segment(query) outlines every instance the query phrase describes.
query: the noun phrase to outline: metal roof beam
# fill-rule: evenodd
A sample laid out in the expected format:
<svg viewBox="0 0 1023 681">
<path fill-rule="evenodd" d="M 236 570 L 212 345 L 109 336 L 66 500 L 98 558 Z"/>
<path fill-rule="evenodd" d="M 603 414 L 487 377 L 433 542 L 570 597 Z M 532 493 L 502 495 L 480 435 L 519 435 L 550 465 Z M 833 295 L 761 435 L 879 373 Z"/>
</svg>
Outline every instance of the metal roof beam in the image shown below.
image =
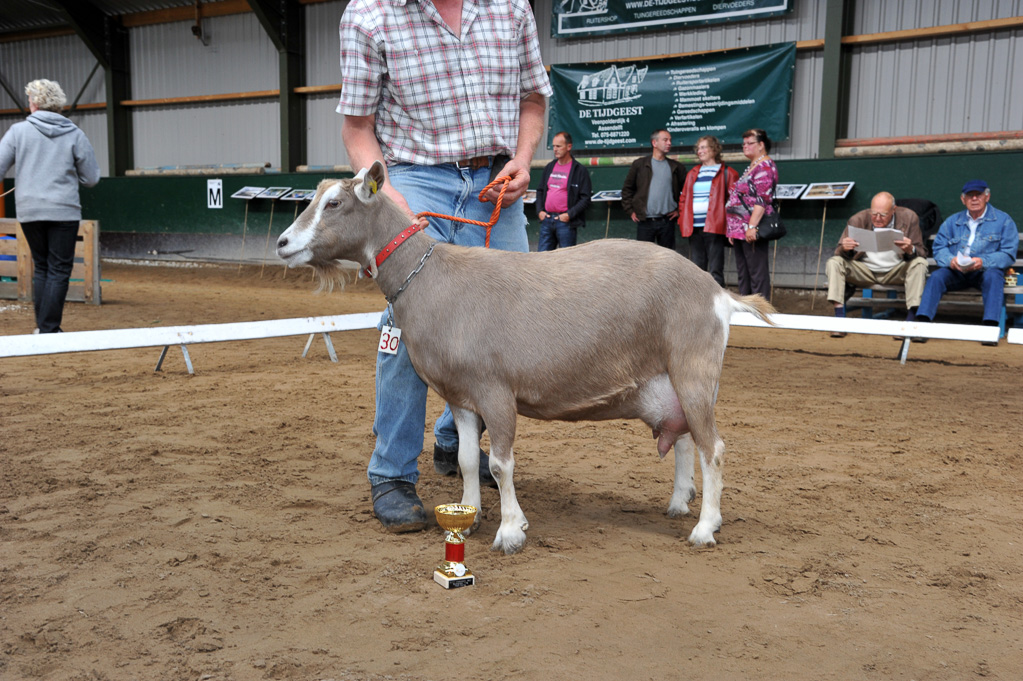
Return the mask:
<svg viewBox="0 0 1023 681">
<path fill-rule="evenodd" d="M 305 86 L 305 13 L 298 0 L 249 0 L 250 6 L 279 53 L 279 65 L 281 168 L 284 172 L 291 171 L 306 163 L 306 145 L 305 98 L 295 92 L 295 88 Z"/>
<path fill-rule="evenodd" d="M 122 176 L 133 167 L 133 131 L 131 111 L 122 104 L 131 99 L 130 76 L 130 62 L 128 32 L 116 17 L 107 16 L 94 4 L 88 0 L 53 0 L 59 5 L 80 38 L 94 55 L 105 70 L 105 80 L 108 144 L 109 171 L 112 176 Z"/>
</svg>

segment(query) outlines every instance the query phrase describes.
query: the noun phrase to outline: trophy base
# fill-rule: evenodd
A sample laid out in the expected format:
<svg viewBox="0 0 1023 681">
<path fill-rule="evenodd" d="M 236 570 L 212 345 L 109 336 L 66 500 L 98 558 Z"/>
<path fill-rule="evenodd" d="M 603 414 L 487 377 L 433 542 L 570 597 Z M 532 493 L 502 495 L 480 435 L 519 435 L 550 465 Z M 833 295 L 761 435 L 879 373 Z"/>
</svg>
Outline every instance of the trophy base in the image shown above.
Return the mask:
<svg viewBox="0 0 1023 681">
<path fill-rule="evenodd" d="M 475 576 L 467 571 L 466 574 L 460 577 L 446 574 L 436 569 L 433 574 L 435 583 L 436 582 L 446 589 L 451 589 L 475 585 Z"/>
</svg>

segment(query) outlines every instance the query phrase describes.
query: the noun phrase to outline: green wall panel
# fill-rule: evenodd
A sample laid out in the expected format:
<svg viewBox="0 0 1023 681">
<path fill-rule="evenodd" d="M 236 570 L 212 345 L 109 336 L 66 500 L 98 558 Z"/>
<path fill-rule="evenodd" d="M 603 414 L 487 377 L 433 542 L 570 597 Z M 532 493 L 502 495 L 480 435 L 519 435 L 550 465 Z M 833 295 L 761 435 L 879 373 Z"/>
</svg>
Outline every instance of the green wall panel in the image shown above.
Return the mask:
<svg viewBox="0 0 1023 681">
<path fill-rule="evenodd" d="M 963 182 L 975 178 L 986 179 L 992 188 L 992 203 L 1023 223 L 1023 194 L 1015 189 L 1023 185 L 1023 152 L 982 152 L 963 154 L 945 154 L 822 160 L 794 160 L 778 162 L 782 182 L 789 184 L 848 181 L 857 182 L 848 198 L 838 201 L 782 201 L 783 217 L 790 231 L 785 246 L 818 246 L 825 209 L 824 244 L 829 250 L 837 240 L 849 216 L 868 205 L 871 197 L 878 191 L 889 190 L 898 198 L 925 198 L 935 202 L 945 217 L 961 209 L 959 194 Z M 314 188 L 327 174 L 283 174 L 275 175 L 223 175 L 224 209 L 207 209 L 206 182 L 211 176 L 105 178 L 95 187 L 82 190 L 84 217 L 100 220 L 103 232 L 240 235 L 246 223 L 245 207 L 248 202 L 247 230 L 267 230 L 273 209 L 273 232 L 283 231 L 295 215 L 295 203 L 263 200 L 242 201 L 229 196 L 245 185 Z M 582 241 L 605 237 L 635 238 L 635 227 L 617 204 L 595 204 L 587 211 L 587 228 L 579 234 Z M 594 166 L 590 170 L 595 190 L 621 188 L 628 169 L 622 166 Z M 531 239 L 535 242 L 538 228 L 535 206 L 526 206 Z M 12 194 L 6 198 L 6 215 L 14 215 L 15 205 Z M 542 169 L 532 170 L 533 186 L 537 185 Z M 12 180 L 4 180 L 5 189 L 12 185 Z M 733 164 L 740 172 L 744 167 Z"/>
<path fill-rule="evenodd" d="M 785 246 L 819 246 L 823 220 L 825 250 L 833 249 L 850 216 L 867 206 L 875 193 L 888 190 L 898 198 L 925 198 L 937 204 L 944 218 L 963 208 L 958 196 L 965 181 L 976 178 L 985 179 L 992 188 L 992 204 L 1012 215 L 1023 229 L 1023 193 L 1015 189 L 1023 185 L 1023 152 L 985 152 L 967 154 L 949 154 L 822 160 L 792 160 L 778 162 L 781 182 L 787 184 L 850 181 L 857 183 L 848 197 L 842 200 L 782 201 L 782 215 L 789 232 L 784 241 Z M 618 204 L 613 203 L 608 223 L 608 204 L 595 204 L 587 211 L 587 228 L 580 233 L 580 241 L 602 238 L 606 231 L 610 237 L 635 238 L 635 228 Z M 589 167 L 595 190 L 620 188 L 626 176 L 627 167 Z M 534 240 L 537 228 L 534 207 L 526 207 Z M 731 164 L 740 173 L 746 166 Z M 541 172 L 534 171 L 534 187 Z"/>
</svg>

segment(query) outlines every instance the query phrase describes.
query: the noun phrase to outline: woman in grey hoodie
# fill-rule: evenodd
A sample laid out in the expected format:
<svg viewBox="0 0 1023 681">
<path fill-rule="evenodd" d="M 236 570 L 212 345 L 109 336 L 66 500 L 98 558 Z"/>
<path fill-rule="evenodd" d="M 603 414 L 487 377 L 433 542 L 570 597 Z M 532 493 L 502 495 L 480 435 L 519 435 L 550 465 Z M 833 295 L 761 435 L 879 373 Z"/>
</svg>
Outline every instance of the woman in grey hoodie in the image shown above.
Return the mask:
<svg viewBox="0 0 1023 681">
<path fill-rule="evenodd" d="M 33 300 L 38 333 L 59 332 L 70 275 L 73 268 L 75 245 L 81 213 L 78 185 L 95 186 L 101 177 L 91 144 L 83 132 L 59 112 L 66 102 L 65 94 L 56 82 L 43 79 L 30 82 L 25 88 L 31 113 L 25 121 L 14 124 L 0 140 L 0 177 L 4 176 L 11 166 L 15 165 L 15 188 L 16 212 L 33 258 Z"/>
</svg>

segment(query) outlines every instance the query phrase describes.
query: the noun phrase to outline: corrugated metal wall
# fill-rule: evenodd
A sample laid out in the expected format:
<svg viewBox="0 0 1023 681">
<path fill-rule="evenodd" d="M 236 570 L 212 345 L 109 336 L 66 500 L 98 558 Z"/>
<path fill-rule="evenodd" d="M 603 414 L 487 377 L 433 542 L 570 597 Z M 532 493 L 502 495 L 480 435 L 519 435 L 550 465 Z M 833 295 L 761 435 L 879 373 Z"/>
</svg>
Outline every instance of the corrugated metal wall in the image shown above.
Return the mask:
<svg viewBox="0 0 1023 681">
<path fill-rule="evenodd" d="M 1023 81 L 1016 75 L 1023 70 L 1022 29 L 950 38 L 923 39 L 910 42 L 851 48 L 848 52 L 850 70 L 849 113 L 846 137 L 859 138 L 1023 130 Z M 1019 16 L 1023 7 L 1021 0 L 993 0 L 985 3 L 962 0 L 864 0 L 855 6 L 852 31 L 858 35 Z"/>
<path fill-rule="evenodd" d="M 80 94 L 79 105 L 105 101 L 104 71 L 101 67 L 89 80 L 90 74 L 97 63 L 91 52 L 76 36 L 60 36 L 30 41 L 0 43 L 0 75 L 19 99 L 16 103 L 4 90 L 0 88 L 0 109 L 14 109 L 19 105 L 27 110 L 27 100 L 22 96 L 27 83 L 34 79 L 43 78 L 59 82 L 71 105 Z M 74 111 L 69 118 L 84 131 L 93 146 L 103 175 L 109 175 L 107 147 L 106 115 L 104 110 Z M 5 116 L 0 121 L 0 136 L 11 125 L 23 119 L 19 116 Z M 6 177 L 14 177 L 11 169 Z"/>
<path fill-rule="evenodd" d="M 306 6 L 307 48 L 307 82 L 310 86 L 339 84 L 341 80 L 339 61 L 339 37 L 338 30 L 340 19 L 347 4 L 345 0 Z M 338 102 L 338 93 L 311 95 L 307 100 L 307 117 L 309 146 L 306 160 L 310 166 L 348 165 L 348 160 L 341 138 L 340 130 L 342 118 L 335 110 Z"/>
<path fill-rule="evenodd" d="M 248 13 L 207 19 L 202 22 L 210 44 L 205 45 L 192 34 L 190 21 L 131 28 L 129 35 L 133 99 L 157 99 L 278 89 L 279 79 L 278 54 L 255 15 Z M 275 167 L 280 165 L 279 105 L 276 99 L 225 103 L 178 105 L 163 107 L 139 107 L 133 111 L 135 143 L 135 166 L 140 167 L 175 165 L 268 162 Z"/>
<path fill-rule="evenodd" d="M 19 97 L 17 102 L 13 101 L 6 91 L 0 88 L 0 109 L 16 108 L 19 104 L 23 107 L 27 106 L 23 93 L 26 84 L 35 79 L 44 78 L 59 82 L 68 98 L 69 105 L 76 98 L 97 62 L 93 55 L 77 36 L 70 35 L 26 41 L 0 43 L 0 73 L 7 84 Z M 79 101 L 80 105 L 105 101 L 104 82 L 104 72 L 101 67 L 92 77 Z"/>
<path fill-rule="evenodd" d="M 854 5 L 853 20 L 851 32 L 858 35 L 939 26 L 967 22 L 1015 17 L 1020 15 L 1023 4 L 1020 0 L 858 0 Z"/>
</svg>

